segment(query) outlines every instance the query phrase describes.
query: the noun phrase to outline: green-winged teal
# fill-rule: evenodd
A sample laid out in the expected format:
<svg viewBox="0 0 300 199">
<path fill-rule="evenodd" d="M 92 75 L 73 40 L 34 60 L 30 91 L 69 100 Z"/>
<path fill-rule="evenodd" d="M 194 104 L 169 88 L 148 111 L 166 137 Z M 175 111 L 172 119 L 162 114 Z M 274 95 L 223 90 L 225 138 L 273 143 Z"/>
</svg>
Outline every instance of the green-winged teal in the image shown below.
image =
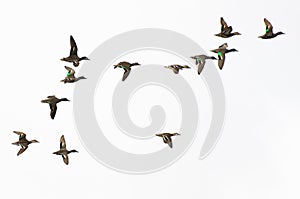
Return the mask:
<svg viewBox="0 0 300 199">
<path fill-rule="evenodd" d="M 75 70 L 67 66 L 65 66 L 65 68 L 68 72 L 67 71 L 67 76 L 62 80 L 61 81 L 61 82 L 68 83 L 73 83 L 79 81 L 81 79 L 87 79 L 83 76 L 76 78 L 75 75 Z"/>
<path fill-rule="evenodd" d="M 190 69 L 190 67 L 186 65 L 182 65 L 172 64 L 174 65 L 165 66 L 165 68 L 170 69 L 176 74 L 180 73 L 179 72 L 179 70 L 188 69 Z"/>
<path fill-rule="evenodd" d="M 282 32 L 273 33 L 273 27 L 271 23 L 265 18 L 264 17 L 264 22 L 266 26 L 266 33 L 264 35 L 257 37 L 260 38 L 265 39 L 269 39 L 274 38 L 279 35 L 286 34 Z"/>
<path fill-rule="evenodd" d="M 225 43 L 222 45 L 218 47 L 220 48 L 216 49 L 210 51 L 218 54 L 218 65 L 220 69 L 221 71 L 224 65 L 225 59 L 225 54 L 231 52 L 239 52 L 235 49 L 229 49 L 228 51 L 227 47 L 228 47 L 227 43 Z"/>
<path fill-rule="evenodd" d="M 173 147 L 172 138 L 173 136 L 177 136 L 181 134 L 175 133 L 159 133 L 161 134 L 156 134 L 156 136 L 161 137 L 163 138 L 163 142 L 166 144 L 168 144 L 171 149 Z"/>
<path fill-rule="evenodd" d="M 63 134 L 60 139 L 60 150 L 59 150 L 55 152 L 53 152 L 53 154 L 60 155 L 61 155 L 65 164 L 68 165 L 69 163 L 69 161 L 68 154 L 76 152 L 77 153 L 79 152 L 75 150 L 72 150 L 68 151 L 66 147 L 66 144 L 65 139 Z"/>
<path fill-rule="evenodd" d="M 26 139 L 26 134 L 22 132 L 17 131 L 12 131 L 16 134 L 19 135 L 19 141 L 12 143 L 14 145 L 21 146 L 20 150 L 18 151 L 17 156 L 21 155 L 28 147 L 30 144 L 34 143 L 38 143 L 38 141 L 37 140 L 33 140 L 29 141 Z"/>
<path fill-rule="evenodd" d="M 220 20 L 221 24 L 221 32 L 217 34 L 215 34 L 215 36 L 224 37 L 222 38 L 227 38 L 231 37 L 235 35 L 242 35 L 238 32 L 232 32 L 232 30 L 233 30 L 231 26 L 228 26 L 224 19 L 223 18 L 222 16 Z"/>
<path fill-rule="evenodd" d="M 70 39 L 70 43 L 71 47 L 70 54 L 69 56 L 61 59 L 61 61 L 72 62 L 75 67 L 79 66 L 79 62 L 83 60 L 89 60 L 88 58 L 84 56 L 85 57 L 80 57 L 77 55 L 78 49 L 76 43 L 74 39 L 71 34 Z"/>
<path fill-rule="evenodd" d="M 122 79 L 122 81 L 126 81 L 125 80 L 128 76 L 130 73 L 132 65 L 133 66 L 135 66 L 140 65 L 140 64 L 136 62 L 137 63 L 131 63 L 124 61 L 122 62 L 121 62 L 116 65 L 114 65 L 114 69 L 119 68 L 120 68 L 124 69 L 124 73 Z"/>
<path fill-rule="evenodd" d="M 42 100 L 41 102 L 44 103 L 48 103 L 50 107 L 50 111 L 51 109 L 50 114 L 51 118 L 54 119 L 56 114 L 57 108 L 57 103 L 61 102 L 62 101 L 71 101 L 66 98 L 62 98 L 60 99 L 55 96 L 56 95 L 51 95 L 53 96 L 48 96 L 47 99 Z"/>
<path fill-rule="evenodd" d="M 203 69 L 207 59 L 216 60 L 217 60 L 214 56 L 200 55 L 195 55 L 197 56 L 193 56 L 190 58 L 195 59 L 196 65 L 198 65 L 198 75 L 200 75 Z"/>
</svg>

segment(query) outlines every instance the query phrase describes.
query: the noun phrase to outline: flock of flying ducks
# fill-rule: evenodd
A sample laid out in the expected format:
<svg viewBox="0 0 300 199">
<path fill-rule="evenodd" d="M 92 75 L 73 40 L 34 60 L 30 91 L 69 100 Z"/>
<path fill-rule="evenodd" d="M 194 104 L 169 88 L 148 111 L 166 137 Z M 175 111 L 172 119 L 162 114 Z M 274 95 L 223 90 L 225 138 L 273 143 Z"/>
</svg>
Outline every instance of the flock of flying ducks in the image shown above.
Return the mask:
<svg viewBox="0 0 300 199">
<path fill-rule="evenodd" d="M 200 75 L 205 65 L 207 59 L 208 60 L 218 60 L 218 66 L 220 70 L 222 70 L 225 62 L 225 56 L 227 53 L 234 52 L 238 52 L 238 50 L 234 49 L 228 49 L 228 44 L 224 43 L 216 49 L 210 51 L 217 54 L 218 58 L 211 56 L 204 55 L 204 54 L 192 56 L 190 58 L 195 60 L 196 65 L 198 65 L 198 75 Z M 233 32 L 233 30 L 232 26 L 228 26 L 223 17 L 220 18 L 221 28 L 221 32 L 214 35 L 216 36 L 224 38 L 229 38 L 233 36 L 240 35 L 242 34 L 238 32 Z M 265 39 L 271 39 L 276 37 L 279 35 L 286 34 L 282 32 L 281 31 L 274 34 L 272 24 L 265 18 L 264 17 L 264 21 L 266 28 L 266 30 L 264 34 L 260 36 L 258 36 L 258 38 Z M 123 81 L 127 78 L 131 70 L 131 67 L 134 66 L 141 65 L 137 63 L 120 62 L 120 63 L 114 66 L 114 68 L 123 68 L 124 72 L 122 80 Z M 164 67 L 171 70 L 176 74 L 178 74 L 180 70 L 192 68 L 186 65 L 173 64 L 173 65 L 166 66 Z"/>
<path fill-rule="evenodd" d="M 208 56 L 203 54 L 190 57 L 195 60 L 196 65 L 198 65 L 198 75 L 200 75 L 205 65 L 206 60 L 218 60 L 218 65 L 220 70 L 222 70 L 225 62 L 225 54 L 232 52 L 237 52 L 237 49 L 227 49 L 229 44 L 225 43 L 213 50 L 210 50 L 218 55 L 218 59 L 213 56 Z M 70 35 L 70 42 L 71 48 L 69 56 L 61 59 L 61 61 L 72 62 L 74 67 L 78 67 L 81 60 L 90 60 L 86 57 L 79 57 L 77 53 L 78 49 L 74 38 Z M 40 102 L 49 104 L 50 108 L 50 115 L 51 119 L 54 119 L 57 111 L 57 104 L 63 101 L 71 101 L 66 98 L 58 98 L 53 94 Z M 11 144 L 21 147 L 17 154 L 19 156 L 27 149 L 30 144 L 39 142 L 35 140 L 28 141 L 25 133 L 17 131 L 12 131 L 19 136 L 19 140 Z M 67 150 L 64 135 L 62 135 L 60 139 L 60 149 L 52 154 L 54 154 L 62 156 L 64 162 L 67 166 L 69 162 L 68 154 L 73 153 L 79 151 L 73 150 Z M 237 35 L 242 35 L 238 32 L 233 32 L 233 28 L 230 26 L 228 26 L 222 16 L 220 20 L 221 24 L 221 32 L 214 35 L 223 38 L 228 38 Z M 272 24 L 264 17 L 264 22 L 266 26 L 266 30 L 264 34 L 257 38 L 266 39 L 271 39 L 286 33 L 280 32 L 274 33 Z M 118 68 L 122 68 L 124 72 L 122 80 L 124 82 L 129 75 L 131 71 L 131 66 L 139 66 L 140 64 L 136 62 L 135 63 L 131 63 L 124 61 L 114 65 L 114 69 Z M 66 77 L 60 82 L 69 83 L 73 83 L 78 81 L 82 79 L 87 79 L 83 76 L 79 77 L 75 77 L 75 71 L 72 67 L 65 66 L 65 69 L 68 71 Z M 172 138 L 181 134 L 174 132 L 176 133 L 164 133 L 156 134 L 156 136 L 161 137 L 164 143 L 166 144 L 171 148 L 173 147 Z M 172 64 L 174 65 L 165 66 L 165 68 L 170 69 L 176 74 L 178 74 L 180 70 L 191 68 L 185 65 Z"/>
</svg>

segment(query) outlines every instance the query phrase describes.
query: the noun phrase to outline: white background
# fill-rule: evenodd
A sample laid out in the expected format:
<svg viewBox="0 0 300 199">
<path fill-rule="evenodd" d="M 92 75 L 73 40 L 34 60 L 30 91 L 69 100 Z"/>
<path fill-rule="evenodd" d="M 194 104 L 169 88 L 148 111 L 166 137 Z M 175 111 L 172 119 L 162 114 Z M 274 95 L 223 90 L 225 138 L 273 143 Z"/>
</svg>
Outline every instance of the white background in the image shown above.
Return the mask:
<svg viewBox="0 0 300 199">
<path fill-rule="evenodd" d="M 204 198 L 208 199 L 299 198 L 300 194 L 297 190 L 300 176 L 299 113 L 300 89 L 298 56 L 299 36 L 300 30 L 298 26 L 299 8 L 296 1 L 222 1 L 218 0 L 212 1 L 145 1 L 135 0 L 111 1 L 69 1 L 8 1 L 0 3 L 1 31 L 0 36 L 1 70 L 1 126 L 0 153 L 2 157 L 0 175 L 0 198 L 107 198 L 145 199 L 162 198 Z M 237 48 L 239 52 L 228 55 L 224 68 L 220 73 L 225 88 L 227 105 L 226 121 L 222 137 L 213 152 L 203 161 L 198 160 L 199 151 L 205 135 L 201 134 L 186 155 L 172 166 L 158 173 L 137 176 L 119 173 L 105 167 L 94 160 L 82 147 L 73 122 L 72 109 L 72 102 L 61 102 L 55 120 L 50 119 L 48 105 L 41 104 L 40 100 L 51 94 L 72 99 L 73 84 L 64 85 L 59 82 L 66 75 L 63 65 L 70 65 L 59 60 L 69 53 L 69 35 L 73 35 L 79 48 L 79 56 L 87 55 L 101 43 L 115 35 L 129 30 L 147 27 L 164 28 L 182 33 L 196 41 L 206 50 L 213 49 L 225 42 L 231 47 Z M 40 143 L 31 145 L 27 151 L 18 158 L 16 155 L 18 148 L 10 144 L 18 139 L 11 131 L 19 130 L 27 133 L 29 139 L 38 139 Z M 69 150 L 75 148 L 81 153 L 70 155 L 70 166 L 63 165 L 61 157 L 50 154 L 59 148 L 59 137 L 64 133 Z M 219 19 L 221 15 L 237 31 L 243 35 L 226 40 L 212 35 L 220 31 Z M 286 35 L 268 41 L 257 39 L 265 30 L 263 17 L 268 18 L 274 26 L 274 31 L 284 31 Z M 122 74 L 119 70 L 118 77 Z"/>
</svg>

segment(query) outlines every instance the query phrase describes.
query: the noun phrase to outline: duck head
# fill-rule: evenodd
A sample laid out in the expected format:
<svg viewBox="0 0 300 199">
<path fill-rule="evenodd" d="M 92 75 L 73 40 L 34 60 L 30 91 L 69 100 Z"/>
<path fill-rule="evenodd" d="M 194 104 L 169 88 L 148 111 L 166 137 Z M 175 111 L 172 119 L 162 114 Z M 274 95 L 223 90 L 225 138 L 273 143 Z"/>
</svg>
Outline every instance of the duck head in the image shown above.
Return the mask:
<svg viewBox="0 0 300 199">
<path fill-rule="evenodd" d="M 281 32 L 276 33 L 276 35 L 282 35 L 286 33 L 284 33 L 280 31 Z"/>
</svg>

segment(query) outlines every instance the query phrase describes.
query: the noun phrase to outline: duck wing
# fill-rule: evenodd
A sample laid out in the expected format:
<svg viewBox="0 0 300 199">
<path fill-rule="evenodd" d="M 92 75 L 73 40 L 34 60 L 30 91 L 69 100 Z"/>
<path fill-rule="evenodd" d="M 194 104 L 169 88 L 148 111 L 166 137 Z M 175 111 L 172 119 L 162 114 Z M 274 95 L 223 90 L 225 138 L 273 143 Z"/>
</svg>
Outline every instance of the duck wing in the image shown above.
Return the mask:
<svg viewBox="0 0 300 199">
<path fill-rule="evenodd" d="M 222 32 L 228 28 L 228 26 L 224 19 L 223 18 L 223 17 L 220 18 L 221 28 L 221 32 Z"/>
<path fill-rule="evenodd" d="M 229 27 L 223 30 L 222 33 L 225 34 L 230 34 L 232 31 L 233 30 L 231 26 L 229 26 Z"/>
<path fill-rule="evenodd" d="M 21 155 L 28 147 L 29 146 L 22 146 L 19 151 L 18 150 L 17 156 Z"/>
<path fill-rule="evenodd" d="M 70 67 L 66 66 L 65 67 L 65 68 L 68 72 L 68 76 L 70 77 L 74 77 L 75 73 L 75 70 Z"/>
<path fill-rule="evenodd" d="M 66 142 L 63 134 L 60 139 L 60 149 L 66 149 Z"/>
<path fill-rule="evenodd" d="M 12 131 L 16 134 L 19 135 L 19 141 L 24 138 L 26 138 L 26 134 L 22 132 L 16 131 Z"/>
<path fill-rule="evenodd" d="M 56 114 L 57 108 L 57 107 L 56 103 L 50 103 L 49 105 L 50 107 L 50 111 L 51 109 L 50 114 L 51 118 L 54 119 Z"/>
<path fill-rule="evenodd" d="M 266 33 L 273 33 L 273 27 L 271 23 L 265 18 L 264 17 L 264 22 L 266 26 Z"/>
<path fill-rule="evenodd" d="M 68 165 L 69 163 L 69 159 L 67 154 L 63 154 L 62 157 L 65 164 Z"/>
<path fill-rule="evenodd" d="M 198 75 L 200 75 L 204 67 L 206 61 L 205 60 L 201 60 L 198 66 Z"/>
<path fill-rule="evenodd" d="M 123 80 L 124 82 L 129 75 L 130 74 L 131 68 L 124 68 L 124 69 L 125 70 L 122 78 L 122 82 Z"/>
<path fill-rule="evenodd" d="M 71 44 L 70 56 L 75 55 L 77 56 L 77 53 L 78 49 L 75 41 L 72 35 L 70 37 L 70 46 Z"/>
<path fill-rule="evenodd" d="M 172 140 L 171 136 L 164 135 L 163 138 L 164 143 L 168 144 L 171 149 L 173 147 Z"/>
<path fill-rule="evenodd" d="M 224 66 L 225 58 L 225 53 L 224 52 L 220 52 L 222 53 L 218 54 L 218 59 L 219 57 L 218 61 L 218 65 L 220 70 L 222 70 L 223 66 Z"/>
</svg>

